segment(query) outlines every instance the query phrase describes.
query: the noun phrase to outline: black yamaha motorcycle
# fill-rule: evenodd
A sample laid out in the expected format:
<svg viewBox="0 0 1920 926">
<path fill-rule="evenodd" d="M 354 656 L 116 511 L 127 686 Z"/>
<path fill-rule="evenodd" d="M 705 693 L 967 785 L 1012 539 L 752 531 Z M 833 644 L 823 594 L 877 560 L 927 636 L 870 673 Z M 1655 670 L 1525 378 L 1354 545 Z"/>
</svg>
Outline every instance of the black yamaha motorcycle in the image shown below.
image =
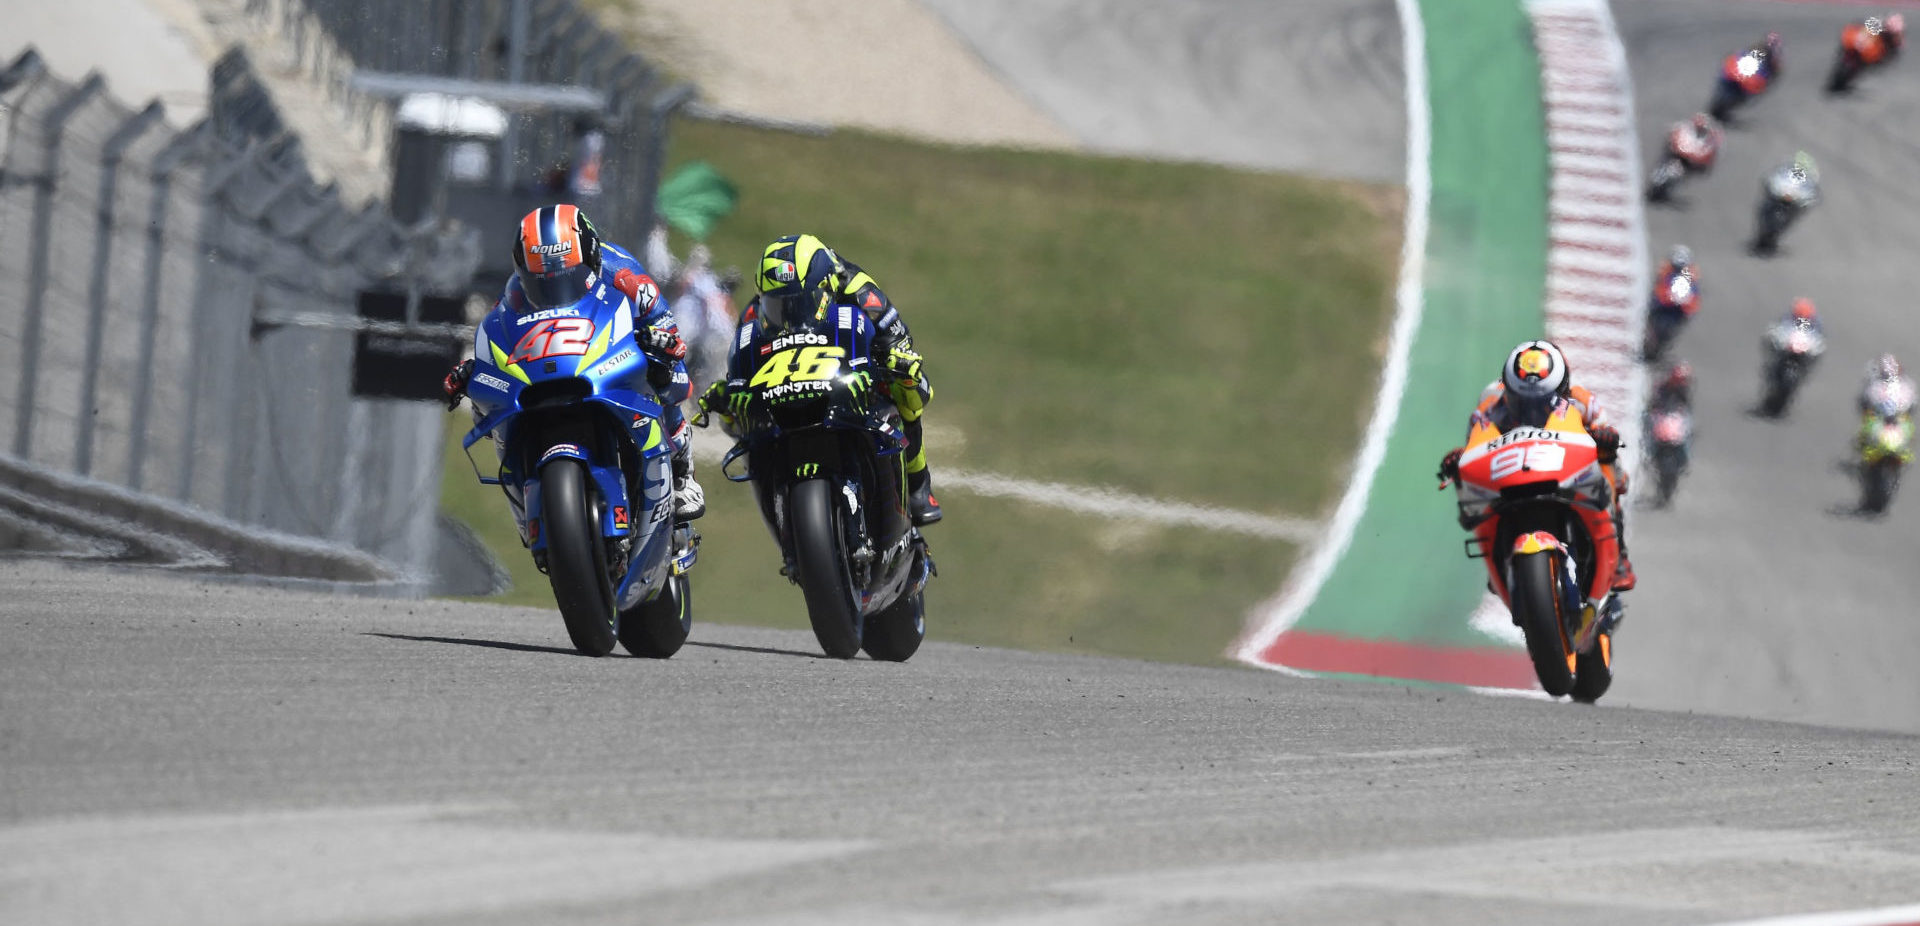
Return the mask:
<svg viewBox="0 0 1920 926">
<path fill-rule="evenodd" d="M 909 515 L 904 453 L 906 441 L 897 412 L 888 404 L 866 354 L 876 330 L 864 312 L 854 307 L 837 307 L 776 334 L 763 329 L 746 344 L 744 354 L 760 364 L 745 384 L 744 431 L 721 467 L 730 482 L 750 482 L 764 518 L 782 551 L 785 574 L 802 588 L 815 635 L 828 657 L 850 658 L 863 649 L 875 660 L 905 661 L 918 649 L 925 632 L 924 589 L 935 570 L 926 542 Z M 744 458 L 747 471 L 736 476 L 730 468 Z"/>
</svg>

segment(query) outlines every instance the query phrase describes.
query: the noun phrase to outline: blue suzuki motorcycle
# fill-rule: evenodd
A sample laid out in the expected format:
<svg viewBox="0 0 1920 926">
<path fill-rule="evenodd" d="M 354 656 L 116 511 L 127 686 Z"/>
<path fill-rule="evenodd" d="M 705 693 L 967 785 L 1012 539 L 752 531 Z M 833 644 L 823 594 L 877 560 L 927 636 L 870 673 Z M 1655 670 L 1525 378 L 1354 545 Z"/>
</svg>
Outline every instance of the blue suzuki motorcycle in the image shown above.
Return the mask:
<svg viewBox="0 0 1920 926">
<path fill-rule="evenodd" d="M 699 534 L 673 519 L 672 445 L 663 428 L 663 410 L 647 380 L 648 360 L 634 339 L 633 311 L 622 293 L 601 282 L 572 306 L 517 312 L 498 305 L 480 324 L 474 342 L 475 365 L 466 392 L 479 418 L 462 443 L 465 449 L 489 435 L 498 443 L 500 465 L 497 477 L 479 476 L 483 483 L 501 485 L 522 526 L 522 537 L 539 569 L 548 577 L 571 640 L 584 655 L 603 656 L 617 641 L 636 657 L 668 658 L 681 648 L 692 625 L 688 572 L 697 557 Z"/>
</svg>

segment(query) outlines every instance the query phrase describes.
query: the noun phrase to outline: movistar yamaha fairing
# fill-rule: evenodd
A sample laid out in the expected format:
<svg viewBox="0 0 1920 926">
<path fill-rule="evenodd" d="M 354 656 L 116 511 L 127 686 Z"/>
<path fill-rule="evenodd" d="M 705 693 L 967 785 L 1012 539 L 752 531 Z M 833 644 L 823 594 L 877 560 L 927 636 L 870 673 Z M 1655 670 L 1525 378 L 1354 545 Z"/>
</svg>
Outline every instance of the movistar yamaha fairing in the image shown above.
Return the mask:
<svg viewBox="0 0 1920 926">
<path fill-rule="evenodd" d="M 647 380 L 649 361 L 635 342 L 632 306 L 623 294 L 602 281 L 572 306 L 515 312 L 501 304 L 484 319 L 474 338 L 475 366 L 467 391 L 479 418 L 463 443 L 466 448 L 490 434 L 499 444 L 500 474 L 482 482 L 503 485 L 537 566 L 547 574 L 573 643 L 581 652 L 595 656 L 610 653 L 616 639 L 635 655 L 664 658 L 679 650 L 691 626 L 691 603 L 687 572 L 696 558 L 699 534 L 672 519 L 672 446 L 663 429 L 662 408 Z"/>
<path fill-rule="evenodd" d="M 781 548 L 789 576 L 801 586 L 815 634 L 828 656 L 848 659 L 863 648 L 874 660 L 905 661 L 924 639 L 924 589 L 934 570 L 926 543 L 908 515 L 903 450 L 906 441 L 896 410 L 884 402 L 867 357 L 876 329 L 860 308 L 838 305 L 777 334 L 748 325 L 741 328 L 737 351 L 749 361 L 731 372 L 743 378 L 748 401 L 737 444 L 721 468 L 731 481 L 751 481 L 763 515 Z M 728 466 L 743 457 L 748 465 L 744 474 L 728 473 Z"/>
</svg>

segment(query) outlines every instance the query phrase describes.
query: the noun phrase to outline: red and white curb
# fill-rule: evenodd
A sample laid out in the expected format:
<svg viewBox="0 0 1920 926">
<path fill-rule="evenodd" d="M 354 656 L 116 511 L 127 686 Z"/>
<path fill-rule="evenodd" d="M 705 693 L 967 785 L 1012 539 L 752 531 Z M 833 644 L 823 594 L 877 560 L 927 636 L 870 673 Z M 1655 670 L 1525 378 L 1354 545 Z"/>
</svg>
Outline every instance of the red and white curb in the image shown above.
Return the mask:
<svg viewBox="0 0 1920 926">
<path fill-rule="evenodd" d="M 1648 288 L 1646 249 L 1631 85 L 1625 52 L 1605 0 L 1531 0 L 1526 4 L 1539 57 L 1551 181 L 1548 204 L 1548 270 L 1544 311 L 1546 335 L 1565 351 L 1577 382 L 1594 392 L 1631 448 L 1637 448 L 1644 388 L 1639 356 L 1645 321 L 1644 300 Z M 1499 599 L 1488 593 L 1469 620 L 1475 629 L 1510 646 L 1524 647 L 1524 637 Z"/>
<path fill-rule="evenodd" d="M 1545 311 L 1547 335 L 1566 352 L 1576 380 L 1607 405 L 1628 446 L 1637 447 L 1643 384 L 1639 355 L 1645 321 L 1644 302 L 1648 290 L 1646 245 L 1631 83 L 1625 51 L 1605 0 L 1531 0 L 1526 5 L 1540 59 L 1550 169 L 1548 270 Z"/>
</svg>

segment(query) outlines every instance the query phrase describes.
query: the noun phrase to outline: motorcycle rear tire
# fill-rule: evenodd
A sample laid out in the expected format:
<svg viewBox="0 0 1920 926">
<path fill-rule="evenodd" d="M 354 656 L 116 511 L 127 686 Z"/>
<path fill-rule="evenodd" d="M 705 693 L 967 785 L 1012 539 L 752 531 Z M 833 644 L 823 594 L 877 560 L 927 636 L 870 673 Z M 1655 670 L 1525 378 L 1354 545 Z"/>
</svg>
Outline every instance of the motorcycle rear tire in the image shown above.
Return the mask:
<svg viewBox="0 0 1920 926">
<path fill-rule="evenodd" d="M 1646 196 L 1650 202 L 1660 202 L 1668 200 L 1676 184 L 1686 171 L 1676 159 L 1670 157 L 1652 172 Z"/>
<path fill-rule="evenodd" d="M 1767 393 L 1762 400 L 1761 411 L 1765 416 L 1777 418 L 1783 415 L 1787 407 L 1791 394 L 1776 377 L 1769 386 Z"/>
<path fill-rule="evenodd" d="M 867 620 L 863 630 L 863 647 L 870 658 L 880 661 L 904 662 L 914 654 L 923 640 L 925 632 L 924 611 L 924 590 L 902 597 Z"/>
<path fill-rule="evenodd" d="M 1602 634 L 1596 639 L 1593 652 L 1579 654 L 1576 659 L 1576 672 L 1571 694 L 1574 700 L 1583 703 L 1594 703 L 1609 689 L 1612 681 L 1611 666 L 1611 643 L 1610 634 Z"/>
<path fill-rule="evenodd" d="M 1777 204 L 1769 204 L 1761 213 L 1755 241 L 1755 249 L 1762 254 L 1773 254 L 1778 250 L 1779 240 L 1791 220 L 1791 214 L 1786 210 L 1791 207 L 1784 207 Z"/>
<path fill-rule="evenodd" d="M 1709 113 L 1716 122 L 1726 123 L 1734 108 L 1742 101 L 1741 96 L 1727 88 L 1724 82 L 1717 86 L 1709 106 Z"/>
<path fill-rule="evenodd" d="M 1843 93 L 1849 90 L 1853 81 L 1858 75 L 1861 69 L 1857 64 L 1853 63 L 1847 55 L 1843 52 L 1837 59 L 1829 77 L 1827 88 L 1829 93 Z"/>
<path fill-rule="evenodd" d="M 1898 465 L 1882 460 L 1870 465 L 1864 477 L 1864 488 L 1861 506 L 1862 510 L 1870 513 L 1879 514 L 1884 512 L 1890 504 L 1897 489 L 1900 474 Z"/>
<path fill-rule="evenodd" d="M 614 610 L 604 548 L 587 490 L 588 478 L 584 465 L 576 459 L 558 458 L 541 469 L 541 481 L 549 582 L 572 642 L 582 654 L 598 657 L 610 653 L 616 643 Z"/>
<path fill-rule="evenodd" d="M 1656 362 L 1665 354 L 1679 327 L 1678 323 L 1662 321 L 1658 317 L 1649 319 L 1643 340 L 1642 359 L 1647 362 Z"/>
<path fill-rule="evenodd" d="M 1517 554 L 1511 561 L 1511 602 L 1525 636 L 1528 650 L 1542 688 L 1549 695 L 1557 697 L 1569 694 L 1574 686 L 1575 665 L 1565 632 L 1565 623 L 1560 613 L 1559 568 L 1555 553 Z"/>
<path fill-rule="evenodd" d="M 1669 506 L 1677 486 L 1679 474 L 1679 464 L 1671 458 L 1671 451 L 1663 451 L 1657 461 L 1656 474 L 1656 507 L 1664 508 Z"/>
<path fill-rule="evenodd" d="M 791 490 L 789 510 L 798 572 L 812 628 L 825 654 L 830 658 L 851 659 L 861 650 L 862 618 L 856 602 L 834 488 L 826 479 L 811 479 L 796 483 Z"/>
<path fill-rule="evenodd" d="M 666 585 L 654 599 L 642 602 L 621 613 L 618 634 L 621 645 L 632 655 L 645 658 L 665 659 L 675 655 L 684 644 L 690 632 L 692 617 L 690 581 L 686 575 L 669 576 Z"/>
</svg>

